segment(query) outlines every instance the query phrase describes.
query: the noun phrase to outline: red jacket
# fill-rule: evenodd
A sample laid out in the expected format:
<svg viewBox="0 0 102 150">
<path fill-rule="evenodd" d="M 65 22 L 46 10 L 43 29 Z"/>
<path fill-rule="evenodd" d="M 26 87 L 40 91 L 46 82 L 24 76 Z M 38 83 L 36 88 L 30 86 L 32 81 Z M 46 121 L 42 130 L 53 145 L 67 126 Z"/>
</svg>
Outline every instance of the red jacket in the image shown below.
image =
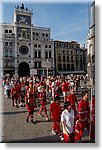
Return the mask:
<svg viewBox="0 0 102 150">
<path fill-rule="evenodd" d="M 60 82 L 58 81 L 56 81 L 56 86 L 59 86 L 60 84 Z"/>
<path fill-rule="evenodd" d="M 53 102 L 50 106 L 50 110 L 52 114 L 52 120 L 55 121 L 60 121 L 60 119 L 61 111 L 60 106 L 58 102 Z"/>
<path fill-rule="evenodd" d="M 42 105 L 46 105 L 46 92 L 44 91 L 45 92 L 40 92 L 39 96 L 40 100 L 40 102 Z"/>
<path fill-rule="evenodd" d="M 41 86 L 44 86 L 45 84 L 46 83 L 42 80 L 40 83 Z"/>
<path fill-rule="evenodd" d="M 70 90 L 70 84 L 67 80 L 66 82 L 68 90 L 69 92 Z"/>
<path fill-rule="evenodd" d="M 68 88 L 67 83 L 62 83 L 62 92 L 67 92 L 68 90 Z"/>
<path fill-rule="evenodd" d="M 14 85 L 11 89 L 11 95 L 17 98 L 18 96 L 18 92 L 17 85 Z"/>
<path fill-rule="evenodd" d="M 33 110 L 34 109 L 34 105 L 35 99 L 33 95 L 33 93 L 31 93 L 28 91 L 25 96 L 27 109 L 29 110 Z"/>
<path fill-rule="evenodd" d="M 85 121 L 89 119 L 90 117 L 90 109 L 89 102 L 87 99 L 86 101 L 82 99 L 78 104 L 78 112 L 79 120 L 81 121 Z"/>
<path fill-rule="evenodd" d="M 69 101 L 73 109 L 74 106 L 75 108 L 75 103 L 79 103 L 77 102 L 77 98 L 75 94 L 71 95 L 73 94 L 70 94 L 67 99 L 67 101 Z"/>
</svg>

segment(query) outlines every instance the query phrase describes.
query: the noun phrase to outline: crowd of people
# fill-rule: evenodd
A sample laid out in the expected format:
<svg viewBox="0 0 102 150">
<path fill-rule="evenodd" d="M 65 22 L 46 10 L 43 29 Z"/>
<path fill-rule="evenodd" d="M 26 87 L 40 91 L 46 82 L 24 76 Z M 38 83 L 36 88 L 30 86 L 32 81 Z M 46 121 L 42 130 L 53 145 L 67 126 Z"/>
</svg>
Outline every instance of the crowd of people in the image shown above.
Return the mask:
<svg viewBox="0 0 102 150">
<path fill-rule="evenodd" d="M 4 89 L 4 93 L 6 97 L 11 99 L 12 105 L 14 107 L 21 108 L 26 107 L 28 113 L 25 119 L 27 123 L 31 122 L 33 123 L 35 122 L 34 113 L 35 108 L 40 107 L 39 110 L 38 114 L 41 118 L 42 117 L 42 113 L 44 110 L 44 115 L 46 119 L 46 121 L 52 120 L 53 124 L 52 129 L 52 134 L 54 135 L 58 134 L 59 140 L 72 143 L 77 142 L 81 142 L 82 134 L 83 136 L 84 129 L 87 129 L 88 133 L 90 137 L 91 141 L 95 141 L 95 95 L 94 93 L 92 97 L 92 101 L 91 105 L 88 96 L 89 92 L 88 92 L 87 88 L 89 85 L 90 79 L 86 76 L 88 75 L 70 75 L 68 76 L 58 76 L 54 78 L 53 76 L 46 77 L 42 76 L 40 79 L 38 76 L 24 77 L 16 77 L 4 76 L 2 80 L 2 85 Z M 84 89 L 82 93 L 82 98 L 79 102 L 76 95 L 79 87 Z M 63 95 L 63 101 L 59 98 Z M 48 103 L 49 101 L 50 105 L 49 107 Z M 62 126 L 62 131 L 61 129 Z"/>
</svg>

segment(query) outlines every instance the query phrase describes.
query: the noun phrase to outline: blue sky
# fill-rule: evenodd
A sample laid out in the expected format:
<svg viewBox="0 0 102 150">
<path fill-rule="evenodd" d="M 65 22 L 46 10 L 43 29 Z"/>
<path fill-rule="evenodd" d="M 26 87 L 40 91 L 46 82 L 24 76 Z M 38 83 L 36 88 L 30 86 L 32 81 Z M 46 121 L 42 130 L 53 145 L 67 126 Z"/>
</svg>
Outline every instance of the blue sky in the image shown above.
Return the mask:
<svg viewBox="0 0 102 150">
<path fill-rule="evenodd" d="M 35 25 L 43 27 L 50 27 L 51 31 L 51 39 L 58 40 L 69 41 L 74 40 L 79 42 L 80 44 L 87 43 L 87 39 L 89 24 L 89 5 L 89 0 L 87 0 L 84 2 L 72 2 L 74 3 L 65 2 L 61 3 L 59 2 L 53 3 L 55 2 L 46 3 L 48 2 L 40 3 L 30 1 L 26 2 L 23 0 L 23 2 L 27 8 L 31 10 L 33 9 L 33 25 Z M 13 14 L 15 6 L 20 5 L 21 5 L 22 1 L 21 2 L 17 1 L 9 2 L 9 4 L 7 0 L 2 3 L 2 21 L 0 22 L 11 23 L 12 23 L 13 19 Z M 86 46 L 87 48 L 87 45 Z"/>
</svg>

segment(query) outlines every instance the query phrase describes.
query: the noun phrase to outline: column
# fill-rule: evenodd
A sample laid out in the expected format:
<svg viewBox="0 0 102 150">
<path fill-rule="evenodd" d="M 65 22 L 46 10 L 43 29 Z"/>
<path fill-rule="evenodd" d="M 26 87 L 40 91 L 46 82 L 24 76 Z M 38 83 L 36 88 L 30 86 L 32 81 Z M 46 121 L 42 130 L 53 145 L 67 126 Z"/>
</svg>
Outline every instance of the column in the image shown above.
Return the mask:
<svg viewBox="0 0 102 150">
<path fill-rule="evenodd" d="M 17 26 L 14 22 L 14 28 L 15 40 L 15 51 L 14 55 L 15 59 L 15 75 L 17 76 L 18 75 L 18 71 L 17 58 Z M 16 15 L 16 14 L 15 13 L 15 15 Z"/>
</svg>

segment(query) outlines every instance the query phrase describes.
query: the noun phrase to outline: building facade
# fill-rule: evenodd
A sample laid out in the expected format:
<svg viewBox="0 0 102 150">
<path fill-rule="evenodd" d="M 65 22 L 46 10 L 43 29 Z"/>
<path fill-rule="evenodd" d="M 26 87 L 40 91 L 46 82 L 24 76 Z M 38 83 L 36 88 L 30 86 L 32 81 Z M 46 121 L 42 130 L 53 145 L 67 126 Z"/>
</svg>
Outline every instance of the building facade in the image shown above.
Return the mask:
<svg viewBox="0 0 102 150">
<path fill-rule="evenodd" d="M 50 37 L 50 28 L 34 26 L 32 23 L 32 20 L 33 14 L 32 10 L 28 10 L 28 8 L 25 8 L 24 4 L 23 4 L 20 6 L 15 7 L 14 14 L 14 19 L 12 24 L 2 24 L 1 27 L 2 34 L 1 35 L 1 43 L 0 41 L 1 49 L 1 75 L 2 76 L 5 74 L 11 74 L 23 76 L 38 74 L 43 75 L 53 75 L 54 73 L 54 42 Z"/>
<path fill-rule="evenodd" d="M 69 42 L 59 41 L 54 41 L 55 57 L 55 64 L 56 72 L 59 73 L 66 74 L 73 73 L 77 74 L 86 73 L 87 68 L 86 66 L 87 62 L 86 64 L 87 49 L 85 49 L 85 45 L 81 48 L 80 49 L 80 44 L 77 42 L 73 41 Z"/>
<path fill-rule="evenodd" d="M 88 49 L 87 54 L 88 60 L 87 65 L 87 69 L 89 77 L 94 78 L 95 76 L 95 2 L 93 2 L 90 8 L 90 26 L 88 35 L 87 44 Z"/>
</svg>

